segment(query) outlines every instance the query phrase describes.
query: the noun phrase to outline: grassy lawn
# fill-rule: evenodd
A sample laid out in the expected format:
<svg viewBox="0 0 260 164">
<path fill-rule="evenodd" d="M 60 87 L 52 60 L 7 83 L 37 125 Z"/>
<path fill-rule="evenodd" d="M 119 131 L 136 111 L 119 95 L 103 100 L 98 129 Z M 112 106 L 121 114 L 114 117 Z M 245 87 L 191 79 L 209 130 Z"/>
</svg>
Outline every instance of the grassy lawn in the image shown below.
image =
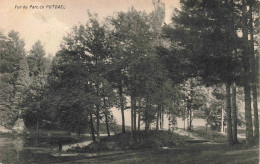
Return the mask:
<svg viewBox="0 0 260 164">
<path fill-rule="evenodd" d="M 187 137 L 179 136 L 176 134 L 171 135 L 167 132 L 162 132 L 158 134 L 151 132 L 147 140 L 151 140 L 151 138 L 159 138 L 147 144 L 158 144 L 162 146 L 160 147 L 149 145 L 153 148 L 146 147 L 148 148 L 140 149 L 140 148 L 123 150 L 98 152 L 94 153 L 84 153 L 84 151 L 79 154 L 82 156 L 61 158 L 52 159 L 57 163 L 66 163 L 64 164 L 75 163 L 79 164 L 82 163 L 110 163 L 114 164 L 127 163 L 141 164 L 146 163 L 152 163 L 156 164 L 167 163 L 180 164 L 178 163 L 193 164 L 221 164 L 232 163 L 259 164 L 259 147 L 248 147 L 243 144 L 236 145 L 231 147 L 227 145 L 225 136 L 219 135 L 213 132 L 206 134 L 202 131 L 196 131 L 195 134 L 202 136 L 212 141 L 216 140 L 221 142 L 201 143 L 197 143 L 195 142 L 191 143 L 185 141 L 189 141 Z M 109 142 L 113 141 L 118 140 L 119 144 L 122 141 L 127 142 L 128 138 L 126 138 L 127 136 L 115 136 L 111 138 L 104 138 L 102 142 Z M 169 143 L 171 139 L 183 140 L 184 144 L 178 145 L 169 145 L 168 147 L 164 147 Z M 145 137 L 146 134 L 140 133 L 141 136 Z M 145 143 L 141 142 L 140 145 Z"/>
<path fill-rule="evenodd" d="M 188 164 L 225 164 L 232 163 L 259 164 L 259 147 L 247 147 L 243 142 L 240 144 L 232 146 L 228 146 L 226 140 L 226 136 L 210 130 L 206 134 L 205 129 L 198 129 L 189 132 L 211 142 L 195 142 L 189 137 L 166 131 L 150 131 L 146 133 L 143 131 L 139 132 L 134 135 L 136 141 L 131 141 L 130 135 L 129 131 L 125 134 L 117 134 L 110 137 L 102 137 L 100 143 L 96 144 L 92 144 L 83 148 L 75 148 L 68 152 L 62 152 L 63 156 L 55 155 L 47 151 L 39 151 L 42 144 L 47 148 L 49 144 L 57 148 L 57 142 L 52 138 L 69 136 L 69 140 L 65 140 L 63 141 L 72 143 L 81 140 L 63 131 L 40 131 L 37 136 L 39 136 L 39 146 L 36 150 L 36 148 L 25 149 L 19 153 L 19 157 L 24 157 L 24 160 L 19 159 L 19 163 L 60 163 L 67 164 L 102 163 L 123 164 L 128 163 L 139 164 L 159 164 L 170 163 L 177 164 L 181 163 Z M 33 131 L 27 141 L 34 143 L 35 133 Z M 17 156 L 17 153 L 14 149 L 13 155 Z M 112 145 L 112 149 L 108 147 L 108 145 Z M 16 163 L 12 161 L 6 163 Z"/>
<path fill-rule="evenodd" d="M 66 164 L 73 163 L 111 163 L 115 164 L 126 163 L 141 163 L 139 164 L 148 163 L 160 164 L 163 163 L 177 163 L 196 164 L 196 163 L 200 164 L 202 163 L 209 164 L 214 163 L 212 164 L 234 163 L 259 164 L 259 149 L 255 147 L 251 148 L 246 148 L 242 145 L 234 147 L 229 147 L 224 144 L 204 144 L 198 143 L 200 144 L 191 144 L 176 148 L 164 149 L 142 150 L 136 150 L 117 152 L 113 154 L 104 154 L 97 157 L 82 157 L 82 159 L 76 159 L 78 160 L 71 159 L 67 159 Z"/>
</svg>

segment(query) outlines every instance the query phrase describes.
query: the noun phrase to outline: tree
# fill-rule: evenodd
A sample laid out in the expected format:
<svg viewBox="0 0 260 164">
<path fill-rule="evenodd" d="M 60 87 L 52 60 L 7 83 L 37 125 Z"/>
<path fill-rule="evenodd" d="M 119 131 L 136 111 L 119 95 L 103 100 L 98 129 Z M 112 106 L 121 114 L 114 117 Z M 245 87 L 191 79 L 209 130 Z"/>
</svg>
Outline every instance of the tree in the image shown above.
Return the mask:
<svg viewBox="0 0 260 164">
<path fill-rule="evenodd" d="M 100 116 L 102 101 L 104 97 L 107 97 L 107 92 L 104 91 L 109 90 L 110 86 L 111 85 L 107 85 L 108 83 L 107 79 L 105 78 L 108 70 L 106 71 L 105 71 L 107 67 L 110 57 L 109 45 L 107 41 L 107 37 L 106 30 L 104 26 L 105 25 L 100 25 L 100 24 L 95 16 L 89 15 L 90 17 L 89 23 L 85 27 L 81 26 L 79 32 L 83 32 L 82 33 L 84 37 L 81 38 L 84 46 L 85 50 L 89 55 L 88 63 L 92 69 L 90 69 L 90 83 L 93 87 L 92 93 L 95 98 L 95 100 L 94 105 L 96 109 L 97 129 L 97 140 L 99 143 L 100 137 L 100 122 L 101 116 Z"/>
<path fill-rule="evenodd" d="M 252 86 L 253 105 L 254 113 L 254 138 L 256 143 L 260 142 L 259 141 L 259 126 L 258 111 L 257 92 L 257 85 L 258 83 L 257 76 L 259 76 L 257 73 L 257 61 L 255 53 L 255 34 L 259 34 L 259 32 L 253 29 L 257 29 L 257 25 L 259 28 L 259 13 L 258 15 L 259 7 L 259 1 L 257 4 L 257 1 L 253 0 L 250 1 L 248 1 L 249 10 L 248 11 L 249 22 L 248 22 L 250 37 L 249 45 L 250 47 L 250 60 L 251 66 L 252 82 L 251 80 Z"/>
<path fill-rule="evenodd" d="M 0 71 L 1 84 L 0 82 L 1 88 L 0 94 L 1 118 L 1 124 L 7 128 L 11 128 L 19 116 L 20 105 L 22 98 L 21 96 L 23 92 L 27 87 L 29 83 L 27 64 L 25 57 L 24 42 L 19 36 L 18 32 L 10 31 L 7 37 L 1 34 L 0 35 L 0 42 L 1 46 L 0 55 L 0 61 L 1 59 L 0 67 L 1 73 Z"/>
<path fill-rule="evenodd" d="M 232 126 L 233 134 L 233 141 L 234 143 L 238 143 L 237 134 L 237 102 L 236 98 L 237 100 L 236 96 L 237 98 L 236 93 L 237 95 L 236 91 L 237 93 L 236 89 L 236 85 L 234 83 L 232 86 L 232 93 L 231 97 L 232 101 L 231 99 L 232 103 L 232 124 L 233 128 Z"/>
<path fill-rule="evenodd" d="M 88 84 L 89 78 L 89 69 L 84 60 L 82 60 L 79 51 L 64 48 L 64 49 L 58 52 L 55 57 L 53 61 L 52 67 L 48 79 L 48 90 L 45 97 L 48 105 L 49 103 L 49 108 L 54 111 L 54 116 L 56 123 L 61 129 L 76 133 L 76 134 L 80 135 L 88 131 L 88 129 L 91 129 L 93 141 L 96 141 L 94 129 L 94 120 L 92 116 L 94 112 L 93 107 L 93 102 L 91 94 L 91 89 Z M 67 39 L 67 45 L 69 42 Z"/>
<path fill-rule="evenodd" d="M 35 127 L 37 131 L 39 127 L 39 125 L 43 123 L 42 122 L 47 116 L 46 110 L 42 107 L 42 102 L 45 90 L 47 83 L 48 67 L 45 66 L 51 61 L 47 60 L 45 56 L 45 51 L 40 41 L 37 41 L 32 47 L 30 51 L 30 53 L 27 57 L 27 59 L 29 67 L 29 75 L 31 79 L 31 83 L 25 93 L 24 99 L 22 103 L 23 108 L 25 108 L 23 112 L 23 116 L 25 123 L 26 127 Z"/>
<path fill-rule="evenodd" d="M 233 144 L 232 137 L 231 106 L 230 103 L 230 87 L 232 82 L 237 82 L 239 71 L 241 67 L 239 56 L 234 57 L 233 51 L 237 48 L 238 37 L 234 28 L 235 24 L 234 23 L 237 19 L 235 11 L 232 2 L 218 0 L 214 1 L 183 1 L 181 3 L 181 11 L 176 10 L 176 14 L 172 17 L 173 27 L 169 27 L 165 29 L 165 33 L 177 45 L 182 48 L 182 52 L 186 52 L 186 58 L 192 68 L 195 68 L 191 75 L 197 75 L 201 77 L 204 82 L 208 85 L 223 83 L 226 85 L 226 109 L 228 124 L 228 140 L 229 144 Z"/>
<path fill-rule="evenodd" d="M 85 26 L 81 25 L 72 29 L 72 33 L 65 37 L 62 46 L 62 50 L 57 53 L 57 62 L 52 69 L 51 79 L 52 81 L 51 88 L 55 88 L 57 92 L 55 106 L 57 107 L 58 117 L 61 124 L 70 124 L 74 126 L 79 127 L 78 129 L 83 133 L 88 126 L 91 130 L 93 141 L 100 141 L 100 122 L 102 119 L 102 113 L 104 113 L 106 118 L 108 118 L 107 108 L 114 104 L 110 100 L 114 92 L 109 82 L 106 78 L 109 70 L 108 65 L 110 61 L 110 53 L 106 30 L 104 25 L 100 24 L 96 15 L 91 15 L 89 12 L 89 19 Z M 74 112 L 83 122 L 72 122 L 71 116 Z M 94 122 L 96 122 L 96 126 L 93 126 Z M 95 130 L 97 135 L 95 139 Z M 72 129 L 67 129 L 71 131 Z"/>
<path fill-rule="evenodd" d="M 242 45 L 243 63 L 244 74 L 243 80 L 243 84 L 245 96 L 245 109 L 246 129 L 246 135 L 247 143 L 249 144 L 253 144 L 254 141 L 253 136 L 252 113 L 251 115 L 251 96 L 250 77 L 250 73 L 249 75 L 251 65 L 250 64 L 250 57 L 248 56 L 249 52 L 248 35 L 248 23 L 247 2 L 246 0 L 242 0 L 242 31 L 243 35 L 242 39 L 243 41 Z"/>
<path fill-rule="evenodd" d="M 136 127 L 135 121 L 136 115 L 136 102 L 138 95 L 138 89 L 140 83 L 138 77 L 141 77 L 143 75 L 139 75 L 143 72 L 140 68 L 144 68 L 140 66 L 144 59 L 149 53 L 150 48 L 152 39 L 150 29 L 147 13 L 139 12 L 132 8 L 131 10 L 126 13 L 122 12 L 118 13 L 117 17 L 111 19 L 111 24 L 113 29 L 112 34 L 115 42 L 114 44 L 117 48 L 117 53 L 114 61 L 123 64 L 117 68 L 120 79 L 118 85 L 120 87 L 124 84 L 126 91 L 127 95 L 129 95 L 131 99 L 131 133 Z M 121 96 L 121 88 L 119 88 L 120 94 Z M 122 105 L 122 99 L 121 102 Z"/>
</svg>

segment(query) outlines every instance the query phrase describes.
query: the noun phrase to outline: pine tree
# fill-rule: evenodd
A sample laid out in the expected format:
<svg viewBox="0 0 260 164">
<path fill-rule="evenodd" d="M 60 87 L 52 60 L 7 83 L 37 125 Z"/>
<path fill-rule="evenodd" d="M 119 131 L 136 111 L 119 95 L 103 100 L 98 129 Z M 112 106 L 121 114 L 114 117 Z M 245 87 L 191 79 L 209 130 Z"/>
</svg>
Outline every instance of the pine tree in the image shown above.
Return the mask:
<svg viewBox="0 0 260 164">
<path fill-rule="evenodd" d="M 190 63 L 188 65 L 195 71 L 188 72 L 188 76 L 200 76 L 205 84 L 209 85 L 223 83 L 226 85 L 226 110 L 228 122 L 228 141 L 231 146 L 232 142 L 232 129 L 230 95 L 230 87 L 232 82 L 236 82 L 238 80 L 237 76 L 241 67 L 239 56 L 235 57 L 233 53 L 237 46 L 238 38 L 236 34 L 236 30 L 234 28 L 236 20 L 236 14 L 232 2 L 218 0 L 212 1 L 182 1 L 181 2 L 181 11 L 176 10 L 176 15 L 172 18 L 173 22 L 173 28 L 169 27 L 165 29 L 165 33 L 178 47 L 183 55 L 185 55 L 185 60 Z"/>
<path fill-rule="evenodd" d="M 23 40 L 19 36 L 18 32 L 12 31 L 8 33 L 8 37 L 6 37 L 1 34 L 0 44 L 1 44 L 0 58 L 1 62 L 0 68 L 1 72 L 1 84 L 0 82 L 1 88 L 0 94 L 1 108 L 1 124 L 6 127 L 11 128 L 19 116 L 20 105 L 22 98 L 22 93 L 28 85 L 28 73 L 26 69 L 26 65 L 25 54 L 24 46 L 25 44 Z"/>
<path fill-rule="evenodd" d="M 250 48 L 248 42 L 248 23 L 247 2 L 246 0 L 242 0 L 242 26 L 243 38 L 242 36 L 243 42 L 242 48 L 243 60 L 243 64 L 244 72 L 243 83 L 245 98 L 245 110 L 246 130 L 246 139 L 248 144 L 253 144 L 254 141 L 253 136 L 253 126 L 252 122 L 251 105 L 251 95 L 250 76 L 250 57 L 248 56 Z"/>
<path fill-rule="evenodd" d="M 258 105 L 257 96 L 258 98 L 257 91 L 257 86 L 258 82 L 257 78 L 258 74 L 257 73 L 257 69 L 256 64 L 257 66 L 257 60 L 255 54 L 255 33 L 260 33 L 255 30 L 254 29 L 258 28 L 253 26 L 257 26 L 258 23 L 259 25 L 259 16 L 257 16 L 257 15 L 259 11 L 259 2 L 258 2 L 254 0 L 250 0 L 252 1 L 248 1 L 249 11 L 248 9 L 249 22 L 248 22 L 250 37 L 250 60 L 251 66 L 252 82 L 251 80 L 252 86 L 252 92 L 254 116 L 254 138 L 256 143 L 260 142 L 259 141 L 259 126 Z"/>
<path fill-rule="evenodd" d="M 43 94 L 44 96 L 45 89 L 47 82 L 47 76 L 48 72 L 46 67 L 47 61 L 45 55 L 45 51 L 40 41 L 37 41 L 32 47 L 27 58 L 29 69 L 29 76 L 31 79 L 31 83 L 27 90 L 26 90 L 24 99 L 22 103 L 23 108 L 25 108 L 23 112 L 23 116 L 25 123 L 26 127 L 35 127 L 37 131 L 39 127 L 39 126 L 42 122 L 43 119 L 46 114 L 45 111 L 42 106 Z"/>
</svg>

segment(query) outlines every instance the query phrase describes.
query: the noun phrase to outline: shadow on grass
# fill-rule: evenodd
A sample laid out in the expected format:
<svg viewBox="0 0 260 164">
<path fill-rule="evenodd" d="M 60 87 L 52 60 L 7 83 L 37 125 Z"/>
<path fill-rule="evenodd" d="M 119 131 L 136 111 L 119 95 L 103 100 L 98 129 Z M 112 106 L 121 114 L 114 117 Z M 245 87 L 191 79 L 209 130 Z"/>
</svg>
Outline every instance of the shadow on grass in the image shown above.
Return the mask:
<svg viewBox="0 0 260 164">
<path fill-rule="evenodd" d="M 211 163 L 215 164 L 220 163 L 240 163 L 259 164 L 259 156 L 258 158 L 259 149 L 255 147 L 246 149 L 245 150 L 243 145 L 238 146 L 234 147 L 230 147 L 225 144 L 203 144 L 199 143 L 197 144 L 193 144 L 185 145 L 181 147 L 169 149 L 165 150 L 166 149 L 138 150 L 131 150 L 114 153 L 115 154 L 111 153 L 106 155 L 101 155 L 97 157 L 89 157 L 91 158 L 84 157 L 81 159 L 76 160 L 72 163 L 110 163 L 114 164 L 123 163 L 156 163 L 154 164 L 163 163 L 176 163 L 199 164 L 204 163 L 206 164 Z M 68 160 L 66 163 L 71 163 Z"/>
</svg>

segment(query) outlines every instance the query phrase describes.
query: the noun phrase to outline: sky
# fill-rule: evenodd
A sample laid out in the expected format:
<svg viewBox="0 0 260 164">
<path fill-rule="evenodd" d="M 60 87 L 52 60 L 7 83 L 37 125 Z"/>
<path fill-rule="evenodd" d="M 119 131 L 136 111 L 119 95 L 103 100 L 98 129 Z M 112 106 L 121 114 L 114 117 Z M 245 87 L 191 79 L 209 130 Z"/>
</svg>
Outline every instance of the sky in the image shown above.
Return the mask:
<svg viewBox="0 0 260 164">
<path fill-rule="evenodd" d="M 59 50 L 62 39 L 68 32 L 69 34 L 71 27 L 80 23 L 86 24 L 88 18 L 87 13 L 88 10 L 93 13 L 97 13 L 101 19 L 105 17 L 113 15 L 119 11 L 128 11 L 132 6 L 141 11 L 151 12 L 153 8 L 152 0 L 0 0 L 0 18 L 1 22 L 0 27 L 0 32 L 7 34 L 11 29 L 19 32 L 21 38 L 23 38 L 26 44 L 25 49 L 29 51 L 34 43 L 39 40 L 43 43 L 46 53 L 53 55 Z M 173 9 L 179 6 L 178 0 L 160 0 L 165 3 L 166 11 L 166 17 L 165 22 L 169 23 Z M 64 9 L 50 9 L 51 5 L 63 5 Z M 45 8 L 40 8 L 42 6 Z"/>
</svg>

